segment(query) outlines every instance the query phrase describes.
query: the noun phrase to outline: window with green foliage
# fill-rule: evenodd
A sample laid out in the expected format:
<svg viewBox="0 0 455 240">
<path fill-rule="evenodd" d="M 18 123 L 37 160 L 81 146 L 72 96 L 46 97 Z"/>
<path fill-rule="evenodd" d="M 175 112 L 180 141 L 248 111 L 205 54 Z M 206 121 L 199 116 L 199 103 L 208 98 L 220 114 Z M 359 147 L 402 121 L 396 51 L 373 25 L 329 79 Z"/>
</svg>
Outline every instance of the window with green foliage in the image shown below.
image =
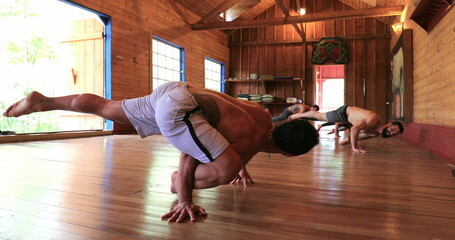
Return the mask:
<svg viewBox="0 0 455 240">
<path fill-rule="evenodd" d="M 32 91 L 38 91 L 49 97 L 80 93 L 83 89 L 78 85 L 86 84 L 96 78 L 102 84 L 97 87 L 98 91 L 93 93 L 103 96 L 104 92 L 104 47 L 103 43 L 98 44 L 101 51 L 100 62 L 101 68 L 93 65 L 92 69 L 100 69 L 98 75 L 88 76 L 95 71 L 80 68 L 82 61 L 72 57 L 81 55 L 73 49 L 83 49 L 86 42 L 80 39 L 76 42 L 71 38 L 77 28 L 75 24 L 95 23 L 92 25 L 99 25 L 98 30 L 100 38 L 99 42 L 104 42 L 103 35 L 104 24 L 96 14 L 68 4 L 61 1 L 51 0 L 2 0 L 0 6 L 0 71 L 2 75 L 0 79 L 0 112 L 5 111 L 7 107 L 25 97 Z M 51 132 L 81 130 L 103 129 L 104 119 L 98 120 L 95 125 L 92 118 L 90 124 L 78 125 L 73 124 L 82 114 L 77 115 L 72 113 L 59 111 L 32 114 L 15 118 L 8 118 L 0 115 L 0 134 Z M 89 31 L 94 31 L 95 27 Z M 92 48 L 89 52 L 94 52 Z"/>
</svg>

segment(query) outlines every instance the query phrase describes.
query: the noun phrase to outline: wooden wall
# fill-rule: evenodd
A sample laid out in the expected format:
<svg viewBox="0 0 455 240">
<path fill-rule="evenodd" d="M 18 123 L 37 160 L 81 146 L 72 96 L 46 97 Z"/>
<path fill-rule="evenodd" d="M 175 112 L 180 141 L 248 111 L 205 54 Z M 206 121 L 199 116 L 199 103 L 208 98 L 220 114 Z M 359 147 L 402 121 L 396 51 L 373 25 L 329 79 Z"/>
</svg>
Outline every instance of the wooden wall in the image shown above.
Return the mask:
<svg viewBox="0 0 455 240">
<path fill-rule="evenodd" d="M 152 90 L 151 71 L 151 44 L 152 36 L 156 36 L 185 48 L 185 77 L 186 81 L 200 87 L 204 87 L 204 58 L 209 57 L 225 64 L 227 70 L 229 66 L 229 51 L 227 47 L 227 35 L 219 31 L 192 31 L 188 23 L 198 22 L 199 18 L 172 1 L 164 0 L 156 0 L 152 1 L 144 0 L 125 1 L 83 0 L 73 0 L 78 4 L 110 16 L 112 21 L 112 99 L 118 100 L 142 96 L 150 94 Z M 114 123 L 114 133 L 131 133 L 133 129 L 120 124 Z"/>
<path fill-rule="evenodd" d="M 229 77 L 246 78 L 252 72 L 260 74 L 289 75 L 305 79 L 304 89 L 305 93 L 304 100 L 306 104 L 313 104 L 315 95 L 315 86 L 313 72 L 314 67 L 311 61 L 312 45 L 324 37 L 337 36 L 344 39 L 349 49 L 349 61 L 346 65 L 346 88 L 345 103 L 352 105 L 369 109 L 378 112 L 383 118 L 387 120 L 387 111 L 386 105 L 388 73 L 388 61 L 390 49 L 390 27 L 384 23 L 371 18 L 363 19 L 335 20 L 305 24 L 306 38 L 305 44 L 291 25 L 262 27 L 238 30 L 229 37 L 230 65 Z M 304 4 L 307 9 L 307 13 L 326 12 L 349 9 L 350 7 L 335 0 L 305 0 Z M 278 84 L 275 88 L 270 88 L 270 93 L 284 99 L 290 95 L 300 98 L 301 94 L 299 82 L 294 83 Z M 231 87 L 229 94 L 235 95 L 241 92 L 260 93 L 261 89 L 258 84 L 246 83 L 239 84 L 235 87 Z M 273 6 L 256 18 L 260 19 L 285 16 L 277 6 Z M 294 1 L 284 0 L 285 4 L 292 10 Z"/>
<path fill-rule="evenodd" d="M 413 122 L 418 123 L 455 127 L 455 23 L 455 10 L 452 8 L 441 20 L 434 29 L 428 33 L 413 21 L 409 19 L 415 8 L 410 0 L 406 0 L 406 5 L 405 12 L 403 16 L 406 29 L 413 29 L 413 43 L 414 47 L 413 54 L 414 58 L 413 63 L 414 68 L 413 73 L 413 80 L 414 104 L 413 108 L 414 116 Z M 398 36 L 394 36 L 392 44 Z"/>
<path fill-rule="evenodd" d="M 227 47 L 227 35 L 219 31 L 192 31 L 187 22 L 196 23 L 200 18 L 169 0 L 156 0 L 152 1 L 144 0 L 125 1 L 83 0 L 74 0 L 75 3 L 110 16 L 112 20 L 112 93 L 113 99 L 121 99 L 142 96 L 151 93 L 151 40 L 154 35 L 181 46 L 185 49 L 185 75 L 186 81 L 200 87 L 204 87 L 204 58 L 209 57 L 225 64 L 227 70 L 229 66 L 229 51 Z"/>
<path fill-rule="evenodd" d="M 407 0 L 405 11 L 402 17 L 404 21 L 404 25 L 405 29 L 413 29 L 413 99 L 413 120 L 405 125 L 405 133 L 401 136 L 406 141 L 432 153 L 451 164 L 455 165 L 455 154 L 453 146 L 455 146 L 455 23 L 455 10 L 452 8 L 441 20 L 432 31 L 428 33 L 409 18 L 415 9 L 410 0 Z M 393 46 L 398 36 L 393 36 L 391 46 Z"/>
</svg>

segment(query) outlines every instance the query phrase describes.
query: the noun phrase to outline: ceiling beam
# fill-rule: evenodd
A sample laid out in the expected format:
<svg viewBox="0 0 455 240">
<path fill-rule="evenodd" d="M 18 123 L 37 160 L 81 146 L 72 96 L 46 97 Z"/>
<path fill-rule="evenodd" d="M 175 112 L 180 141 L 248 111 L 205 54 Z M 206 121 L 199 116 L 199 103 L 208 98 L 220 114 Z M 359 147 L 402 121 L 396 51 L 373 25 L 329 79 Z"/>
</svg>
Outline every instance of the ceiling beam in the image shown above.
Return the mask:
<svg viewBox="0 0 455 240">
<path fill-rule="evenodd" d="M 378 6 L 377 5 L 377 0 L 361 0 L 361 1 L 366 3 L 374 7 Z"/>
<path fill-rule="evenodd" d="M 276 0 L 276 3 L 279 7 L 285 16 L 288 17 L 290 16 L 288 9 L 287 9 L 282 0 Z M 297 32 L 301 37 L 303 39 L 305 38 L 305 34 L 302 31 L 297 24 L 298 23 L 292 23 L 292 25 Z"/>
<path fill-rule="evenodd" d="M 261 0 L 260 3 L 254 6 L 243 13 L 242 14 L 238 19 L 241 20 L 253 19 L 257 17 L 258 15 L 258 13 L 262 13 L 264 12 L 275 4 L 275 0 Z"/>
<path fill-rule="evenodd" d="M 179 7 L 174 1 L 175 0 L 168 0 L 168 1 L 176 12 L 180 17 L 182 21 L 184 21 L 186 25 L 190 25 L 190 23 Z"/>
<path fill-rule="evenodd" d="M 302 41 L 299 39 L 292 39 L 288 40 L 268 40 L 248 41 L 234 42 L 228 43 L 229 48 L 230 47 L 235 46 L 241 46 L 262 45 L 272 45 L 293 44 L 302 44 Z M 358 36 L 360 35 L 352 36 L 342 36 L 341 38 L 344 40 L 368 39 L 389 39 L 391 38 L 391 34 L 377 34 L 373 35 L 364 35 Z M 319 38 L 308 38 L 303 42 L 305 43 L 310 44 L 319 42 L 322 38 L 323 37 Z M 337 36 L 333 36 L 330 35 L 325 37 L 335 37 Z"/>
<path fill-rule="evenodd" d="M 242 1 L 243 0 L 227 0 L 225 1 L 224 1 L 206 15 L 199 20 L 198 23 L 204 23 L 208 20 L 216 16 L 220 16 L 219 15 L 235 5 Z"/>
<path fill-rule="evenodd" d="M 297 23 L 304 23 L 321 21 L 330 20 L 343 19 L 364 18 L 373 17 L 394 16 L 401 15 L 401 14 L 405 6 L 390 6 L 392 7 L 373 8 L 341 11 L 335 12 L 325 12 L 302 15 L 303 16 L 293 16 L 277 18 L 265 19 L 241 20 L 229 22 L 213 23 L 197 23 L 192 25 L 192 30 L 226 29 L 241 28 L 247 28 L 268 26 L 275 25 L 283 25 Z"/>
</svg>

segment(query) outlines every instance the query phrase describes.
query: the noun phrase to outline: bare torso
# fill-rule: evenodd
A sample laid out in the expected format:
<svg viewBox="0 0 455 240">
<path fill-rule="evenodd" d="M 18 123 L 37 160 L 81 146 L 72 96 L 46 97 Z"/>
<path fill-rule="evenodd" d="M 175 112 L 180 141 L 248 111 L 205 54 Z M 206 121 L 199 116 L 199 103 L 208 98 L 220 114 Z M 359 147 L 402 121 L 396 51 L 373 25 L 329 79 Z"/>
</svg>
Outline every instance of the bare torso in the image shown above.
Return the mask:
<svg viewBox="0 0 455 240">
<path fill-rule="evenodd" d="M 258 152 L 263 150 L 268 139 L 273 126 L 271 119 L 271 115 L 266 110 L 256 103 L 240 100 L 221 93 L 204 89 L 194 88 L 189 85 L 188 89 L 193 95 L 196 100 L 203 110 L 203 113 L 207 120 L 224 136 L 234 149 L 242 158 L 243 162 L 246 163 Z"/>
<path fill-rule="evenodd" d="M 384 123 L 380 116 L 376 113 L 372 111 L 356 107 L 350 106 L 349 106 L 347 110 L 348 121 L 353 125 L 360 126 L 361 126 L 361 131 L 368 134 L 377 135 L 378 133 L 378 129 L 384 125 Z"/>
<path fill-rule="evenodd" d="M 291 106 L 290 105 L 289 110 L 294 114 L 299 113 L 303 113 L 309 111 L 310 109 L 310 107 L 304 104 L 295 104 Z"/>
</svg>

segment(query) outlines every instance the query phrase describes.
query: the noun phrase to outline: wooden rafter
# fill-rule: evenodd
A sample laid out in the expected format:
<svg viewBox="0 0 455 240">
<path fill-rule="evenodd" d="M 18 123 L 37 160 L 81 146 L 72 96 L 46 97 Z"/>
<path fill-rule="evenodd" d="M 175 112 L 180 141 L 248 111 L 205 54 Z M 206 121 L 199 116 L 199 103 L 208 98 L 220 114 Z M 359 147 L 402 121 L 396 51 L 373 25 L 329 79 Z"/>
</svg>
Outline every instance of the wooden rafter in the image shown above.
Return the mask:
<svg viewBox="0 0 455 240">
<path fill-rule="evenodd" d="M 276 3 L 281 10 L 285 16 L 285 17 L 289 17 L 290 16 L 289 11 L 284 4 L 282 0 L 276 0 Z M 292 25 L 297 32 L 301 37 L 303 39 L 305 39 L 305 33 L 301 30 L 297 24 L 298 23 L 292 23 Z"/>
<path fill-rule="evenodd" d="M 241 14 L 243 15 L 239 16 L 239 19 L 245 20 L 249 19 L 253 19 L 257 17 L 259 13 L 261 13 L 265 11 L 271 7 L 276 4 L 275 0 L 261 0 L 260 3 L 254 6 L 248 10 Z"/>
<path fill-rule="evenodd" d="M 394 16 L 401 15 L 401 14 L 405 6 L 390 6 L 392 7 L 374 8 L 341 11 L 337 12 L 324 12 L 311 14 L 307 14 L 302 16 L 292 16 L 280 18 L 265 19 L 243 20 L 229 22 L 217 23 L 197 23 L 192 25 L 192 30 L 224 29 L 241 28 L 261 27 L 275 25 L 283 25 L 297 23 L 304 23 L 340 19 L 347 19 L 362 18 L 373 17 Z"/>
<path fill-rule="evenodd" d="M 190 25 L 190 23 L 179 7 L 174 1 L 175 0 L 168 0 L 168 1 L 174 9 L 176 12 L 185 23 L 185 24 Z"/>
<path fill-rule="evenodd" d="M 275 45 L 290 44 L 301 43 L 302 41 L 298 39 L 291 39 L 289 40 L 271 40 L 249 41 L 245 41 L 229 43 L 228 45 L 229 47 L 234 46 L 242 46 L 263 45 Z M 343 36 L 344 41 L 345 40 L 366 39 L 382 39 L 386 38 L 390 39 L 392 35 L 388 34 L 375 34 L 373 35 L 351 36 Z M 303 42 L 308 43 L 315 43 L 319 42 L 322 38 L 308 38 Z M 328 37 L 337 37 L 335 36 L 325 36 Z"/>
<path fill-rule="evenodd" d="M 206 15 L 199 20 L 198 23 L 204 23 L 208 20 L 216 16 L 218 16 L 222 13 L 226 11 L 228 9 L 242 1 L 243 0 L 227 0 L 225 1 L 224 1 L 211 11 Z"/>
</svg>

